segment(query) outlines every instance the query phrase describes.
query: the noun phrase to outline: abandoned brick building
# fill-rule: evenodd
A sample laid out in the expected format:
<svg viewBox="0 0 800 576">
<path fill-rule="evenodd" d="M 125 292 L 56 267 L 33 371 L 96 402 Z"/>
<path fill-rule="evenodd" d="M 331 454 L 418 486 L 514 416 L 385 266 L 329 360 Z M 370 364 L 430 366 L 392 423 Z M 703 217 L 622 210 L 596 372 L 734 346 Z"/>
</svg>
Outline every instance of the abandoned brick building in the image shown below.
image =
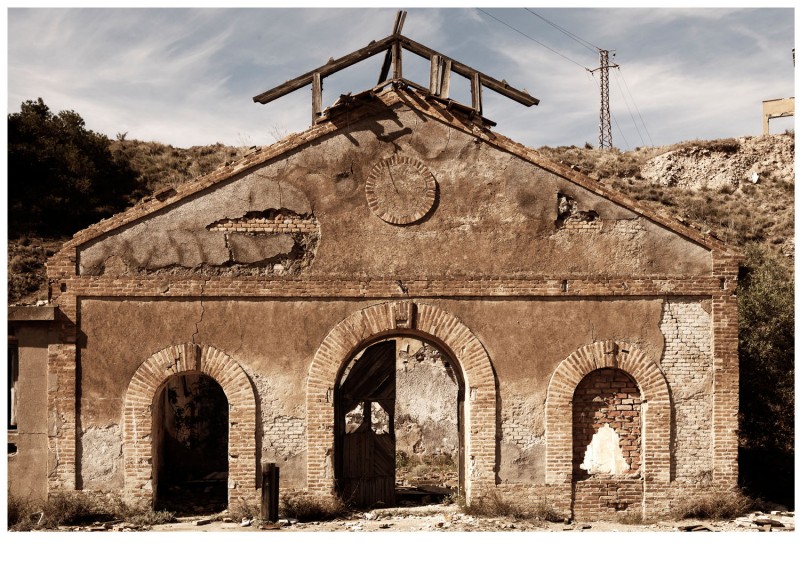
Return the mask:
<svg viewBox="0 0 800 576">
<path fill-rule="evenodd" d="M 365 507 L 396 502 L 398 457 L 423 453 L 453 460 L 455 488 L 470 502 L 496 491 L 509 498 L 541 500 L 580 520 L 634 513 L 653 517 L 687 494 L 736 484 L 738 387 L 736 286 L 739 256 L 716 238 L 647 210 L 629 198 L 496 133 L 481 111 L 482 86 L 529 105 L 536 99 L 396 34 L 255 98 L 263 103 L 311 83 L 313 126 L 175 189 L 167 190 L 75 235 L 48 263 L 49 306 L 9 309 L 16 427 L 8 433 L 10 492 L 34 497 L 74 490 L 105 492 L 155 506 L 179 482 L 202 478 L 222 485 L 224 502 L 258 501 L 261 463 L 278 463 L 282 490 L 341 495 Z M 385 51 L 388 56 L 377 87 L 321 108 L 322 78 L 348 65 Z M 431 60 L 431 84 L 425 88 L 402 77 L 403 49 Z M 459 104 L 447 96 L 450 73 L 466 76 L 472 85 L 472 105 Z"/>
</svg>

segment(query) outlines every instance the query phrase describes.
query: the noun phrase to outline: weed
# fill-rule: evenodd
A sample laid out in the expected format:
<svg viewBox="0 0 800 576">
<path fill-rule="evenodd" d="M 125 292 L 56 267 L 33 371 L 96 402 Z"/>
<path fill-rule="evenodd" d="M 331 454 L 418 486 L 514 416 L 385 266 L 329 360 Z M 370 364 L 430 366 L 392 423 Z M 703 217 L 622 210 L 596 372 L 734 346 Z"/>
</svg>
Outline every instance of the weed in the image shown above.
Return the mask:
<svg viewBox="0 0 800 576">
<path fill-rule="evenodd" d="M 756 508 L 758 503 L 750 497 L 744 495 L 737 489 L 726 489 L 712 488 L 707 492 L 700 495 L 696 495 L 683 498 L 676 498 L 677 505 L 672 508 L 672 514 L 675 519 L 705 519 L 716 520 L 733 518 L 744 515 Z"/>
<path fill-rule="evenodd" d="M 250 502 L 241 499 L 228 508 L 230 517 L 234 519 L 255 518 L 259 518 L 261 513 L 260 506 Z"/>
<path fill-rule="evenodd" d="M 302 492 L 286 493 L 281 497 L 280 502 L 282 515 L 304 521 L 329 520 L 346 516 L 349 512 L 348 506 L 337 496 L 318 496 Z"/>
<path fill-rule="evenodd" d="M 520 520 L 532 520 L 556 522 L 561 521 L 561 517 L 550 504 L 545 497 L 532 502 L 525 500 L 519 500 L 504 496 L 496 490 L 483 497 L 468 505 L 462 500 L 459 500 L 459 504 L 463 511 L 471 515 L 490 517 L 502 516 Z"/>
<path fill-rule="evenodd" d="M 19 531 L 27 531 L 39 529 L 54 529 L 60 526 L 83 526 L 98 522 L 123 521 L 140 526 L 148 526 L 173 522 L 175 518 L 174 513 L 167 511 L 155 511 L 149 508 L 131 505 L 114 496 L 87 492 L 66 492 L 54 494 L 44 503 L 10 497 L 8 503 L 8 525 L 10 530 Z"/>
</svg>

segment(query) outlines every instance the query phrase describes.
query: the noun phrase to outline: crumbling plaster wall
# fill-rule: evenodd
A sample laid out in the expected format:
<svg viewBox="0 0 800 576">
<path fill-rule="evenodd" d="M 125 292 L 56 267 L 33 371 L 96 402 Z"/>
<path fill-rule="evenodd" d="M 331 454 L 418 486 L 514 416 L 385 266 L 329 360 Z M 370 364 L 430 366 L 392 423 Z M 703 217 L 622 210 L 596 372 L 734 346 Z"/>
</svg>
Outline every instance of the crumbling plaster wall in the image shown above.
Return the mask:
<svg viewBox="0 0 800 576">
<path fill-rule="evenodd" d="M 665 336 L 665 345 L 660 364 L 670 385 L 674 404 L 673 425 L 675 430 L 673 450 L 675 454 L 673 476 L 677 481 L 711 481 L 713 465 L 712 452 L 713 431 L 712 427 L 713 387 L 712 367 L 713 363 L 712 339 L 711 302 L 688 299 L 674 298 L 664 302 L 660 329 Z"/>
<path fill-rule="evenodd" d="M 275 461 L 281 466 L 282 486 L 301 489 L 305 484 L 306 376 L 315 352 L 329 330 L 349 314 L 378 301 L 326 300 L 295 301 L 276 299 L 130 300 L 84 298 L 81 302 L 81 330 L 84 335 L 80 353 L 81 374 L 80 421 L 83 432 L 81 464 L 85 488 L 116 489 L 123 485 L 119 463 L 108 465 L 109 454 L 116 458 L 124 395 L 131 377 L 141 363 L 157 351 L 175 343 L 192 342 L 210 345 L 228 354 L 243 367 L 253 384 L 259 408 L 258 443 L 264 461 Z M 544 407 L 549 379 L 558 363 L 581 346 L 593 341 L 616 338 L 634 343 L 654 360 L 666 362 L 667 379 L 676 378 L 678 388 L 673 392 L 679 428 L 687 425 L 686 431 L 679 433 L 677 447 L 679 475 L 694 474 L 691 462 L 708 451 L 703 447 L 685 448 L 700 442 L 702 434 L 689 431 L 690 418 L 710 421 L 710 400 L 692 404 L 692 395 L 682 393 L 680 386 L 694 390 L 690 374 L 711 357 L 671 348 L 663 338 L 672 325 L 665 318 L 678 318 L 677 325 L 686 341 L 685 329 L 690 329 L 695 347 L 711 335 L 706 302 L 629 298 L 551 298 L 474 300 L 466 298 L 428 301 L 452 313 L 474 332 L 488 351 L 499 383 L 498 397 L 500 443 L 498 476 L 501 482 L 532 484 L 544 483 Z M 90 439 L 106 435 L 102 451 L 90 449 Z M 105 462 L 103 475 L 90 474 L 95 459 Z"/>
<path fill-rule="evenodd" d="M 395 408 L 396 450 L 404 452 L 408 456 L 427 458 L 440 455 L 451 457 L 454 462 L 458 461 L 459 438 L 458 433 L 458 398 L 459 386 L 449 360 L 434 347 L 415 339 L 401 338 L 397 343 L 396 399 Z"/>
<path fill-rule="evenodd" d="M 17 338 L 18 359 L 16 381 L 17 428 L 8 432 L 8 443 L 14 445 L 16 451 L 8 456 L 8 496 L 41 501 L 47 497 L 48 448 L 47 439 L 47 387 L 54 377 L 48 370 L 48 346 L 57 342 L 57 334 L 49 323 L 40 322 L 11 323 L 9 334 Z"/>
<path fill-rule="evenodd" d="M 579 186 L 445 124 L 401 107 L 303 146 L 226 183 L 220 184 L 97 240 L 79 250 L 80 273 L 120 275 L 201 270 L 206 273 L 302 274 L 311 277 L 399 277 L 530 274 L 585 274 L 710 273 L 710 252 Z M 413 226 L 393 226 L 373 214 L 365 198 L 365 184 L 374 165 L 398 153 L 421 162 L 437 181 L 437 199 L 430 213 Z M 280 210 L 319 223 L 319 234 L 230 223 L 253 214 L 272 216 Z M 564 212 L 565 200 L 571 211 Z"/>
</svg>

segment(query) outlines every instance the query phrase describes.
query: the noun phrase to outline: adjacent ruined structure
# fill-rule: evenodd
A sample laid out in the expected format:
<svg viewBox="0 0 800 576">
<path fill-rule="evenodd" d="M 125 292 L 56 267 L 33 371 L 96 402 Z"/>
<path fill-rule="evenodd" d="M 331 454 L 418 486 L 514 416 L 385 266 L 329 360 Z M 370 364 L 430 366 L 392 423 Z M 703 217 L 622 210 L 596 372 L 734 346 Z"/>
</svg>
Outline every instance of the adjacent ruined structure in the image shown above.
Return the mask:
<svg viewBox="0 0 800 576">
<path fill-rule="evenodd" d="M 285 85 L 262 100 L 311 83 L 313 126 L 203 177 L 156 196 L 75 235 L 48 263 L 51 305 L 36 318 L 10 316 L 19 363 L 40 363 L 34 378 L 16 380 L 20 409 L 40 413 L 27 431 L 20 417 L 9 473 L 13 492 L 25 484 L 37 495 L 76 490 L 108 492 L 151 505 L 177 498 L 202 499 L 212 492 L 226 504 L 259 500 L 260 464 L 273 461 L 281 467 L 281 489 L 340 495 L 366 507 L 396 502 L 400 458 L 425 455 L 453 461 L 455 489 L 470 503 L 497 491 L 504 497 L 547 502 L 562 514 L 580 519 L 613 518 L 623 513 L 654 517 L 692 493 L 736 485 L 738 385 L 736 286 L 739 256 L 722 242 L 687 225 L 650 212 L 627 197 L 498 134 L 482 113 L 480 87 L 488 87 L 531 105 L 536 99 L 400 36 L 396 34 Z M 345 65 L 388 50 L 390 55 L 378 86 L 319 110 L 320 79 Z M 425 88 L 402 78 L 401 50 L 415 50 L 431 60 L 431 85 Z M 472 78 L 472 106 L 451 101 L 446 90 L 451 71 Z M 46 326 L 46 336 L 28 337 L 35 326 Z"/>
</svg>

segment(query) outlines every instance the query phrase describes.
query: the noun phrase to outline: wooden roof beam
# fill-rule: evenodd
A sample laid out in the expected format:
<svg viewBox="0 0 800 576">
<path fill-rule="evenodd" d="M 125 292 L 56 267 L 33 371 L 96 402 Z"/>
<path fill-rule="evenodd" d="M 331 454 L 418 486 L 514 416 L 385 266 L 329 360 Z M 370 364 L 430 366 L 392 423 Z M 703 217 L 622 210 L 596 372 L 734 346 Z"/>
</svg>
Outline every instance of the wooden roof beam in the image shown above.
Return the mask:
<svg viewBox="0 0 800 576">
<path fill-rule="evenodd" d="M 316 76 L 321 80 L 334 73 L 389 49 L 395 69 L 394 76 L 396 80 L 402 75 L 400 47 L 429 60 L 435 56 L 440 56 L 450 61 L 452 70 L 471 82 L 478 74 L 479 86 L 483 86 L 526 106 L 537 105 L 540 101 L 523 90 L 519 90 L 510 86 L 507 82 L 497 80 L 455 60 L 449 58 L 400 34 L 393 34 L 381 40 L 372 42 L 366 47 L 339 58 L 270 90 L 253 97 L 254 102 L 266 104 L 294 91 L 311 84 Z"/>
<path fill-rule="evenodd" d="M 326 64 L 270 90 L 253 97 L 254 102 L 266 104 L 294 91 L 304 87 L 312 83 L 315 75 L 319 75 L 320 79 L 371 57 L 390 48 L 397 38 L 394 34 L 381 40 L 372 42 L 366 47 L 335 60 L 331 60 Z"/>
<path fill-rule="evenodd" d="M 451 67 L 452 71 L 471 81 L 476 73 L 480 75 L 480 84 L 525 106 L 538 105 L 539 100 L 531 95 L 526 91 L 517 89 L 510 86 L 507 82 L 497 80 L 455 60 L 450 59 L 433 50 L 410 39 L 401 35 L 399 39 L 402 46 L 411 52 L 430 60 L 432 56 L 439 55 L 451 61 Z"/>
</svg>

